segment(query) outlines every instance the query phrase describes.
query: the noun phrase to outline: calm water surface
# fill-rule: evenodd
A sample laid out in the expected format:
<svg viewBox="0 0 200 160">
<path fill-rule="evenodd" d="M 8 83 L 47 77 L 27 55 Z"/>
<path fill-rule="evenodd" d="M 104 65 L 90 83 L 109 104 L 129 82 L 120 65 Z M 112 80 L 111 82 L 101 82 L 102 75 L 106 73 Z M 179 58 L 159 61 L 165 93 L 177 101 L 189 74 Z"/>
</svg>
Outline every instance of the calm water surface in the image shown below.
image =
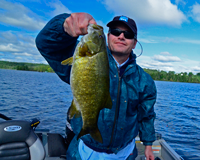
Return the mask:
<svg viewBox="0 0 200 160">
<path fill-rule="evenodd" d="M 72 98 L 72 94 L 69 85 L 61 81 L 55 73 L 45 73 L 21 71 L 7 70 L 0 69 L 0 113 L 4 114 L 14 119 L 22 119 L 29 120 L 33 118 L 39 118 L 41 122 L 38 128 L 45 128 L 49 129 L 53 132 L 64 134 L 65 127 L 66 113 L 67 110 L 70 105 Z M 186 160 L 200 160 L 200 93 L 200 84 L 169 82 L 156 81 L 158 96 L 155 106 L 155 110 L 157 115 L 155 123 L 156 132 L 159 132 L 172 148 Z"/>
</svg>

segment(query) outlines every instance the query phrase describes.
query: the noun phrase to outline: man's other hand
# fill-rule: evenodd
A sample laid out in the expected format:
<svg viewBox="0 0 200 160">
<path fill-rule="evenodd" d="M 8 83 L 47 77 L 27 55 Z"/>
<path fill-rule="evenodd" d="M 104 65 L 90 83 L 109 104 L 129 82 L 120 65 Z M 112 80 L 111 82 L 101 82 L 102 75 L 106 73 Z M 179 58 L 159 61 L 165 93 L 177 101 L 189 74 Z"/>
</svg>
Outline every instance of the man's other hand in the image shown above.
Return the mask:
<svg viewBox="0 0 200 160">
<path fill-rule="evenodd" d="M 146 160 L 154 160 L 154 154 L 153 156 L 152 146 L 145 146 L 145 152 Z"/>
</svg>

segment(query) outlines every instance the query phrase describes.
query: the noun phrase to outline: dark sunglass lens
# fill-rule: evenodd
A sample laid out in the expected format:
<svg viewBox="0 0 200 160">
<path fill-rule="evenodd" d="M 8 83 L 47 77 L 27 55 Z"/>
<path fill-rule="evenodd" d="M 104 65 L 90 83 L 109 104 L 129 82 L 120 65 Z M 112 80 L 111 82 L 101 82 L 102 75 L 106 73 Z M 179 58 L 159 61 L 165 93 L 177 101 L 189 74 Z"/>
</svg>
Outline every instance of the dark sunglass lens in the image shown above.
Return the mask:
<svg viewBox="0 0 200 160">
<path fill-rule="evenodd" d="M 116 36 L 119 36 L 121 34 L 120 30 L 116 29 L 111 29 L 110 33 Z"/>
<path fill-rule="evenodd" d="M 133 39 L 134 38 L 134 34 L 131 32 L 125 31 L 124 33 L 124 37 L 128 39 Z"/>
</svg>

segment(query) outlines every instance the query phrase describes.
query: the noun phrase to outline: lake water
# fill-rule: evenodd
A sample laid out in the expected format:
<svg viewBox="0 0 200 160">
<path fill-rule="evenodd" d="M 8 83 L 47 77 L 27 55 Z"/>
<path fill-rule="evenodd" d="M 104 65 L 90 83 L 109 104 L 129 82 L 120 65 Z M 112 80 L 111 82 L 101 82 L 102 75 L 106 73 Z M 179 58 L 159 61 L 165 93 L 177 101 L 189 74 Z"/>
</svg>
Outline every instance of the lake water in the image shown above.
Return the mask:
<svg viewBox="0 0 200 160">
<path fill-rule="evenodd" d="M 38 128 L 45 128 L 49 129 L 53 132 L 60 133 L 64 135 L 65 129 L 66 112 L 71 103 L 72 97 L 70 86 L 59 79 L 55 73 L 44 73 L 25 71 L 6 70 L 0 69 L 0 112 L 13 119 L 22 119 L 29 120 L 33 118 L 39 118 L 41 122 Z M 157 115 L 155 123 L 156 132 L 159 132 L 172 148 L 186 160 L 200 160 L 200 84 L 184 83 L 170 82 L 156 81 L 158 96 L 155 106 L 155 111 Z"/>
</svg>

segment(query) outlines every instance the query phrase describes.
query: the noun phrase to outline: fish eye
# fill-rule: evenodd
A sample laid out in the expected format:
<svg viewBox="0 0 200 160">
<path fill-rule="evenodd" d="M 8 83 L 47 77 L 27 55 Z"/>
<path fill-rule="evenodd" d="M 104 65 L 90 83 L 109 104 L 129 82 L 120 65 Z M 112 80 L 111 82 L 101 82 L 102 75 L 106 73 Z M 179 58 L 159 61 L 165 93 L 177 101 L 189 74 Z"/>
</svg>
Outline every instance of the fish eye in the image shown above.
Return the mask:
<svg viewBox="0 0 200 160">
<path fill-rule="evenodd" d="M 103 38 L 103 36 L 101 35 L 99 35 L 99 38 Z"/>
</svg>

